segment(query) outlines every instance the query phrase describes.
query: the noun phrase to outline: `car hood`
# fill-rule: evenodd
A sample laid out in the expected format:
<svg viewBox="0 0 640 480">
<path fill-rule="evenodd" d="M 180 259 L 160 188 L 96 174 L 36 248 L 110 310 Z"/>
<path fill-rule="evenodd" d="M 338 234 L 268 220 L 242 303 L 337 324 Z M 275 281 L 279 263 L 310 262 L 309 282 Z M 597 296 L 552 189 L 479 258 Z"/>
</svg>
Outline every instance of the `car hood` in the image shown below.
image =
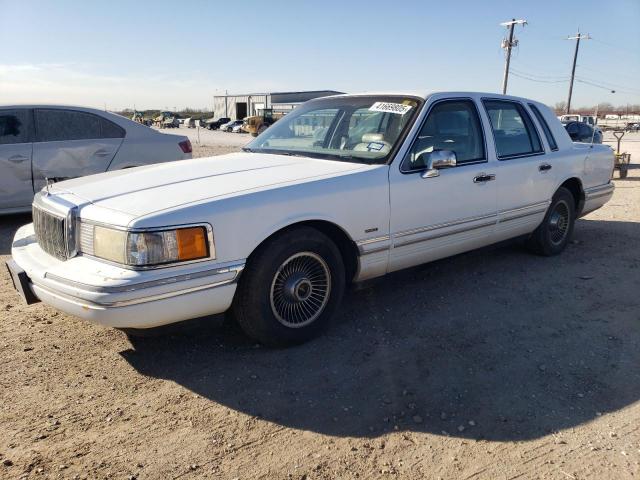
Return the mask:
<svg viewBox="0 0 640 480">
<path fill-rule="evenodd" d="M 209 199 L 213 200 L 259 190 L 268 189 L 380 167 L 353 163 L 280 155 L 252 153 L 236 153 L 220 156 L 177 161 L 110 172 L 61 182 L 50 186 L 50 194 L 70 194 L 89 203 L 137 217 L 172 208 Z"/>
</svg>

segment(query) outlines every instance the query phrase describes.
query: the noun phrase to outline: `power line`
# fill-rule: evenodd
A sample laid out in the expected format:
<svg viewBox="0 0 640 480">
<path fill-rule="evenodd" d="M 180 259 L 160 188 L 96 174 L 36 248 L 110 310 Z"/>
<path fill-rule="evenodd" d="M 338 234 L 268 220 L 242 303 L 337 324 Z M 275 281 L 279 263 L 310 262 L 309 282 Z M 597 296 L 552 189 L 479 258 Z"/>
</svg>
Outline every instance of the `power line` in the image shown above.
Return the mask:
<svg viewBox="0 0 640 480">
<path fill-rule="evenodd" d="M 512 70 L 512 75 L 516 76 L 516 77 L 536 82 L 543 83 L 564 83 L 568 81 L 568 79 L 558 80 L 553 80 L 541 79 L 533 78 L 520 74 L 519 73 Z"/>
<path fill-rule="evenodd" d="M 580 69 L 585 69 L 597 73 L 605 75 L 610 75 L 612 70 L 605 71 L 598 69 L 579 63 L 577 66 Z M 617 68 L 615 72 L 616 77 L 622 76 L 630 79 L 637 80 L 640 75 L 631 75 L 625 72 L 620 72 Z"/>
<path fill-rule="evenodd" d="M 542 79 L 557 80 L 569 80 L 569 77 L 567 75 L 547 74 L 532 73 L 524 71 L 511 67 L 511 71 L 524 75 L 528 76 Z"/>
<path fill-rule="evenodd" d="M 630 90 L 634 90 L 638 92 L 640 95 L 640 89 L 639 89 L 625 85 L 618 84 L 607 81 L 601 80 L 596 80 L 580 76 L 576 78 L 581 78 L 582 80 L 586 80 L 594 82 L 597 82 L 602 84 L 611 86 L 613 88 L 620 88 Z"/>
<path fill-rule="evenodd" d="M 592 82 L 591 81 L 582 79 L 578 77 L 575 81 L 589 85 L 607 90 L 608 90 L 612 93 L 625 93 L 633 95 L 640 95 L 640 93 L 617 89 L 613 89 L 610 87 Z"/>
<path fill-rule="evenodd" d="M 511 71 L 513 75 L 526 79 L 543 83 L 561 83 L 569 80 L 569 76 L 552 75 L 527 72 L 512 67 Z M 596 85 L 603 88 L 614 89 L 622 89 L 631 91 L 627 93 L 634 93 L 635 90 L 640 95 L 640 90 L 626 85 L 617 84 L 607 81 L 599 80 L 576 75 L 575 78 L 585 82 L 593 82 L 603 85 Z M 617 90 L 621 92 L 623 90 Z"/>
<path fill-rule="evenodd" d="M 632 53 L 637 54 L 637 50 L 634 50 L 623 45 L 616 44 L 612 44 L 598 39 L 591 39 L 596 42 L 614 49 L 617 51 L 621 50 L 619 49 L 626 50 Z"/>
</svg>

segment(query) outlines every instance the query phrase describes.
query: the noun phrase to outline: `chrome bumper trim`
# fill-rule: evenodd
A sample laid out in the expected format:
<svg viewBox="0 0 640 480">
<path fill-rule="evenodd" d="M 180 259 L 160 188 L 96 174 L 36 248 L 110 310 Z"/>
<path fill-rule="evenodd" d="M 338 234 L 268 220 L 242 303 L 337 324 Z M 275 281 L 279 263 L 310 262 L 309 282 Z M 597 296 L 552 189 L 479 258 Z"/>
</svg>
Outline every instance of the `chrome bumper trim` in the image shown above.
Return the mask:
<svg viewBox="0 0 640 480">
<path fill-rule="evenodd" d="M 231 284 L 236 283 L 239 275 L 238 271 L 233 278 L 194 287 L 134 299 L 111 302 L 104 302 L 88 301 L 56 291 L 46 286 L 34 284 L 37 289 L 42 289 L 50 294 L 62 299 L 79 304 L 86 308 L 95 309 L 115 308 L 136 305 L 176 297 L 219 287 Z"/>
<path fill-rule="evenodd" d="M 613 183 L 609 183 L 607 184 L 590 188 L 585 191 L 585 200 L 587 201 L 599 198 L 613 194 L 615 187 Z"/>
<path fill-rule="evenodd" d="M 235 272 L 235 275 L 231 281 L 235 281 L 244 268 L 245 263 L 237 263 L 228 266 L 187 274 L 173 276 L 146 282 L 141 282 L 118 286 L 98 286 L 90 285 L 65 278 L 46 272 L 44 277 L 65 285 L 82 290 L 95 293 L 122 293 L 136 291 L 144 289 L 177 283 L 231 272 Z"/>
</svg>

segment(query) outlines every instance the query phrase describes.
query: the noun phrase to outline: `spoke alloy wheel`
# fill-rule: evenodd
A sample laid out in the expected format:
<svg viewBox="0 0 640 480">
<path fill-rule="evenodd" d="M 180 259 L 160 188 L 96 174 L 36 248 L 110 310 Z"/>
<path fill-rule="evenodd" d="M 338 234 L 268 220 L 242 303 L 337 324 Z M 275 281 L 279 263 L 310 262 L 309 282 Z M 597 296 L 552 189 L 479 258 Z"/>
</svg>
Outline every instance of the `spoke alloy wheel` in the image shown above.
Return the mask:
<svg viewBox="0 0 640 480">
<path fill-rule="evenodd" d="M 318 255 L 312 252 L 300 252 L 286 259 L 275 273 L 270 290 L 270 300 L 272 311 L 278 321 L 285 326 L 291 328 L 299 328 L 310 324 L 322 314 L 329 300 L 331 289 L 331 275 L 327 263 Z"/>
<path fill-rule="evenodd" d="M 556 205 L 549 218 L 549 230 L 550 240 L 554 245 L 558 245 L 562 243 L 567 235 L 569 230 L 570 216 L 570 212 L 568 204 L 564 201 L 560 201 Z"/>
</svg>

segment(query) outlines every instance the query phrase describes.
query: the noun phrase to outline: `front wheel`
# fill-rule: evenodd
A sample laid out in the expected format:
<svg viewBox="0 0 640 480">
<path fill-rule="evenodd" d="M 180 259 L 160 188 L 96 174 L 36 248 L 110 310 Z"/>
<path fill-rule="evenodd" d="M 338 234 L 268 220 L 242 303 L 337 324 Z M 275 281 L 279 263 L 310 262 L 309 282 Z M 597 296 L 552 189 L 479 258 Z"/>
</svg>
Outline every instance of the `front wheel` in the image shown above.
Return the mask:
<svg viewBox="0 0 640 480">
<path fill-rule="evenodd" d="M 246 334 L 265 345 L 282 346 L 302 343 L 316 336 L 326 328 L 338 307 L 344 291 L 345 281 L 345 270 L 340 252 L 332 240 L 318 230 L 308 227 L 300 227 L 267 240 L 250 258 L 240 280 L 232 308 L 232 314 Z"/>
<path fill-rule="evenodd" d="M 540 225 L 531 235 L 528 241 L 529 248 L 540 255 L 550 256 L 559 254 L 564 250 L 569 241 L 572 234 L 576 216 L 576 210 L 574 197 L 570 191 L 564 187 L 560 187 L 553 197 L 552 201 L 543 221 Z"/>
</svg>

